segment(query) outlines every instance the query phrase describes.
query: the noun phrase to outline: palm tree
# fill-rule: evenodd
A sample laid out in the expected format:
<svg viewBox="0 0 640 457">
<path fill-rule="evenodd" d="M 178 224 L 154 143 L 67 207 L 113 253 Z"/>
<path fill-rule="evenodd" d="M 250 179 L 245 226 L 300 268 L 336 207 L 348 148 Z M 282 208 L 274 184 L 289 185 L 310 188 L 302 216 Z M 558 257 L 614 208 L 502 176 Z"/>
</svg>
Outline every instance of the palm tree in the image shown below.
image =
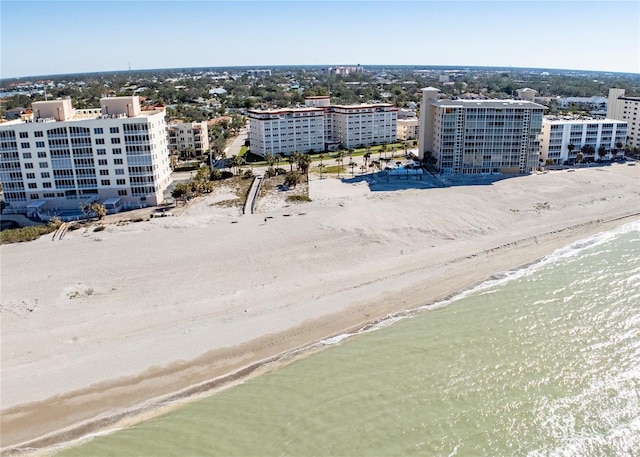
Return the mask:
<svg viewBox="0 0 640 457">
<path fill-rule="evenodd" d="M 323 174 L 325 166 L 323 163 L 321 163 L 318 166 L 319 171 L 320 169 L 320 176 L 321 180 L 323 178 Z"/>
<path fill-rule="evenodd" d="M 371 156 L 371 154 L 368 150 L 363 156 L 365 163 L 365 167 L 368 166 L 368 162 Z M 368 147 L 367 149 L 369 149 Z"/>
<path fill-rule="evenodd" d="M 293 155 L 298 153 L 295 152 L 294 150 L 294 152 L 290 154 L 287 158 L 287 160 L 290 165 L 290 171 L 293 172 L 293 165 L 296 161 L 296 157 Z"/>
<path fill-rule="evenodd" d="M 319 154 L 320 162 L 320 164 L 323 164 L 323 160 L 325 156 L 324 153 L 320 153 L 322 154 Z"/>
<path fill-rule="evenodd" d="M 298 162 L 299 168 L 301 173 L 306 175 L 307 181 L 308 183 L 309 181 L 309 170 L 311 162 L 312 161 L 310 156 L 305 154 L 301 154 L 298 160 Z"/>
<path fill-rule="evenodd" d="M 380 154 L 380 158 L 382 158 L 382 154 L 384 153 L 386 160 L 386 154 L 388 147 L 388 146 L 385 142 L 380 148 L 379 152 Z"/>
<path fill-rule="evenodd" d="M 267 163 L 268 167 L 273 167 L 273 166 L 275 163 L 275 158 L 273 154 L 269 153 L 268 153 L 266 154 L 265 155 L 265 159 Z"/>
<path fill-rule="evenodd" d="M 276 164 L 276 168 L 279 168 L 279 163 L 282 158 L 282 154 L 281 153 L 277 153 L 276 155 L 275 153 Z"/>
<path fill-rule="evenodd" d="M 582 152 L 578 152 L 576 155 L 576 160 L 579 166 L 582 161 L 584 157 L 583 153 Z"/>
<path fill-rule="evenodd" d="M 598 155 L 600 159 L 601 161 L 607 153 L 605 146 L 604 147 L 603 145 L 598 148 Z"/>
<path fill-rule="evenodd" d="M 570 156 L 571 156 L 574 149 L 575 149 L 575 145 L 573 144 L 569 144 L 567 147 L 567 148 L 569 155 Z"/>
<path fill-rule="evenodd" d="M 238 171 L 240 166 L 242 162 L 240 157 L 236 155 L 237 156 L 232 156 L 229 161 L 229 166 L 234 169 L 234 174 L 238 175 Z"/>
<path fill-rule="evenodd" d="M 336 155 L 336 157 L 335 161 L 339 163 L 340 164 L 338 170 L 338 177 L 340 177 L 340 172 L 342 169 L 342 167 L 344 159 L 344 152 L 342 151 L 338 151 Z"/>
<path fill-rule="evenodd" d="M 351 160 L 348 165 L 351 169 L 352 177 L 354 176 L 354 168 L 356 165 L 356 163 Z"/>
</svg>

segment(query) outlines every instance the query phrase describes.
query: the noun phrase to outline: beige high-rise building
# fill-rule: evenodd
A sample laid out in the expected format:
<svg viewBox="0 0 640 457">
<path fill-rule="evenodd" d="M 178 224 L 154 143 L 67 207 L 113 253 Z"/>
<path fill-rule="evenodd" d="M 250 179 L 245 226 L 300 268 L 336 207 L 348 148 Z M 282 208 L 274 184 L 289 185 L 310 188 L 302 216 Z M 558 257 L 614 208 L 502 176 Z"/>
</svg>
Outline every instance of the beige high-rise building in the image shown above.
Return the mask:
<svg viewBox="0 0 640 457">
<path fill-rule="evenodd" d="M 627 138 L 625 144 L 633 148 L 640 148 L 640 97 L 631 97 L 625 96 L 625 89 L 611 88 L 609 92 L 607 108 L 607 118 L 623 121 L 627 122 L 628 127 L 627 132 Z"/>
<path fill-rule="evenodd" d="M 402 141 L 413 140 L 417 139 L 419 136 L 419 126 L 420 122 L 418 118 L 414 116 L 414 118 L 397 119 L 397 139 Z"/>
<path fill-rule="evenodd" d="M 62 210 L 77 211 L 81 203 L 98 201 L 115 210 L 126 206 L 157 205 L 163 201 L 163 192 L 171 182 L 164 108 L 142 112 L 137 96 L 104 98 L 100 100 L 100 108 L 75 110 L 69 99 L 33 102 L 33 119 L 9 121 L 0 125 L 0 173 L 5 199 L 12 211 L 23 211 L 32 214 L 53 214 Z M 64 221 L 65 215 L 59 215 Z"/>
<path fill-rule="evenodd" d="M 196 157 L 206 154 L 209 150 L 208 126 L 206 121 L 198 122 L 194 121 L 189 123 L 177 122 L 170 123 L 168 126 L 169 146 L 171 152 L 180 154 L 184 156 L 191 156 Z"/>
<path fill-rule="evenodd" d="M 446 174 L 530 173 L 537 168 L 539 159 L 539 143 L 538 136 L 541 130 L 544 107 L 530 101 L 508 100 L 438 100 L 439 89 L 429 87 L 422 90 L 422 101 L 420 115 L 419 157 L 423 157 L 426 152 L 430 152 L 437 160 L 436 166 Z"/>
</svg>

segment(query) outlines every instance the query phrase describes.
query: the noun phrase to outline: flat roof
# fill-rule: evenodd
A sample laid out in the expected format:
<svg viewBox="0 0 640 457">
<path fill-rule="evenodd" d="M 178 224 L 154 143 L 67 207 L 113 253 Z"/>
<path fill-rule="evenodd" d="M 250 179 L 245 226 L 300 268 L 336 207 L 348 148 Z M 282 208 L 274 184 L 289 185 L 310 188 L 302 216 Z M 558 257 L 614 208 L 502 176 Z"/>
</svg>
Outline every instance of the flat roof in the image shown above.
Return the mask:
<svg viewBox="0 0 640 457">
<path fill-rule="evenodd" d="M 506 100 L 471 100 L 460 99 L 456 100 L 439 100 L 431 102 L 432 104 L 437 106 L 458 107 L 472 108 L 475 107 L 498 108 L 522 107 L 525 108 L 537 108 L 548 109 L 544 106 L 533 102 L 521 100 L 514 100 L 510 99 Z"/>
</svg>

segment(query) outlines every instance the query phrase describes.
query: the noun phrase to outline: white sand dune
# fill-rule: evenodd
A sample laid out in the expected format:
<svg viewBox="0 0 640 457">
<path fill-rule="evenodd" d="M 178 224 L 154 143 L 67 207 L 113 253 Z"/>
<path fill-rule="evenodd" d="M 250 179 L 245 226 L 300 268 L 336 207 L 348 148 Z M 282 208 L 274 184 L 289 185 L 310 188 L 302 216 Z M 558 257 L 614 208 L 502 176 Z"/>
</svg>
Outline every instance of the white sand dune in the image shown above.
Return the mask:
<svg viewBox="0 0 640 457">
<path fill-rule="evenodd" d="M 468 288 L 498 272 L 529 263 L 570 242 L 640 218 L 640 166 L 619 165 L 530 175 L 483 184 L 434 188 L 431 181 L 398 180 L 344 183 L 336 179 L 313 179 L 310 186 L 311 203 L 292 205 L 265 204 L 256 215 L 240 216 L 238 210 L 209 205 L 226 197 L 212 195 L 193 204 L 182 216 L 112 227 L 100 232 L 80 230 L 69 232 L 63 240 L 52 242 L 49 235 L 30 243 L 1 246 L 1 372 L 2 445 L 5 450 L 22 442 L 40 446 L 93 430 L 105 419 L 179 391 L 231 373 L 296 348 L 382 318 L 390 312 L 421 306 Z"/>
</svg>

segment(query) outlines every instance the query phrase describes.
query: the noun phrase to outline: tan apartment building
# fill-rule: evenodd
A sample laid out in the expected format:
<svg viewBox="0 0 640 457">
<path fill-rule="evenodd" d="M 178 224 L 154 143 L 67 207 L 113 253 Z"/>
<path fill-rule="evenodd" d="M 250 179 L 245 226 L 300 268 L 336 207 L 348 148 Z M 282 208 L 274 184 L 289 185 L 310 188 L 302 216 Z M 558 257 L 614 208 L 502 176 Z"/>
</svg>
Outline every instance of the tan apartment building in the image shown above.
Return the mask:
<svg viewBox="0 0 640 457">
<path fill-rule="evenodd" d="M 169 146 L 171 153 L 178 154 L 184 157 L 190 156 L 195 157 L 208 153 L 209 149 L 208 127 L 206 121 L 198 122 L 197 121 L 187 123 L 175 121 L 167 125 L 167 131 L 169 139 Z"/>
</svg>

